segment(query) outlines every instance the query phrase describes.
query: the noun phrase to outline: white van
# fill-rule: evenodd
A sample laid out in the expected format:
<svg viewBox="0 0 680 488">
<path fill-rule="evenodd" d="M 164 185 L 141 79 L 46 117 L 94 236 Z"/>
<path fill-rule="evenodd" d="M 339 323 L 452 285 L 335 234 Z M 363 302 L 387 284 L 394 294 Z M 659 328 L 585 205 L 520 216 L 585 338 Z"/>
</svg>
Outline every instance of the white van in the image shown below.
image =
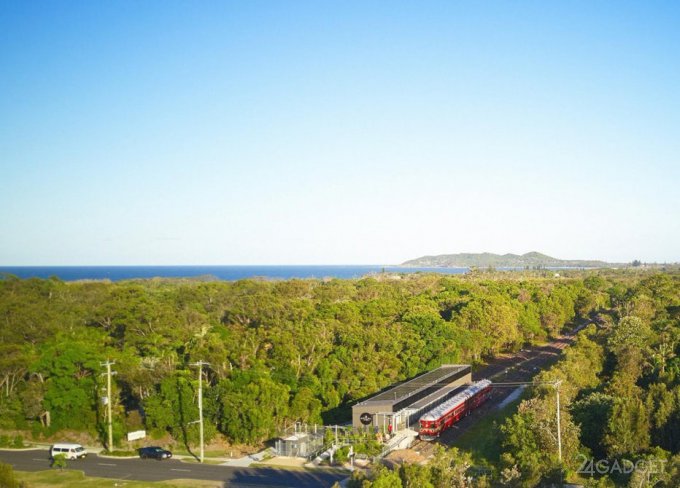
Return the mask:
<svg viewBox="0 0 680 488">
<path fill-rule="evenodd" d="M 65 459 L 72 460 L 86 457 L 87 452 L 83 446 L 79 444 L 73 443 L 58 443 L 51 446 L 50 451 L 50 457 L 54 459 L 55 455 L 61 454 L 65 455 Z"/>
</svg>

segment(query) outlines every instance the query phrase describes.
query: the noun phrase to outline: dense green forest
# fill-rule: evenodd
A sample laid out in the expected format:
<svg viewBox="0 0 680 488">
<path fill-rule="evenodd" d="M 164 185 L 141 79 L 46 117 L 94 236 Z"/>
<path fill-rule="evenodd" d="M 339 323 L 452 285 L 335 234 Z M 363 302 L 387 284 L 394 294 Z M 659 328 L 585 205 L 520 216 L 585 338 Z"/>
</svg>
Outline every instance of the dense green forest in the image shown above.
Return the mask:
<svg viewBox="0 0 680 488">
<path fill-rule="evenodd" d="M 512 273 L 480 273 L 454 277 L 437 275 L 374 276 L 356 280 L 220 281 L 154 280 L 119 282 L 72 282 L 4 277 L 0 280 L 0 429 L 30 431 L 37 437 L 68 429 L 105 439 L 102 397 L 106 395 L 102 361 L 116 361 L 113 394 L 115 437 L 119 440 L 125 431 L 144 428 L 159 436 L 170 435 L 180 442 L 196 441 L 196 371 L 191 362 L 207 360 L 205 403 L 208 437 L 223 436 L 231 442 L 257 444 L 276 435 L 284 424 L 296 421 L 329 423 L 347 419 L 350 404 L 392 383 L 446 362 L 481 362 L 498 353 L 550 338 L 572 324 L 597 316 L 597 322 L 584 329 L 559 363 L 539 376 L 543 380 L 561 379 L 563 464 L 557 463 L 553 388 L 535 388 L 496 432 L 503 452 L 483 476 L 473 476 L 470 486 L 503 481 L 507 485 L 532 486 L 579 469 L 584 459 L 666 459 L 664 473 L 656 475 L 667 486 L 677 486 L 680 445 L 680 282 L 677 275 L 621 272 L 602 272 L 560 277 Z M 380 486 L 381 478 L 406 480 L 414 476 L 440 487 L 438 480 L 463 474 L 468 480 L 470 465 L 466 452 L 442 451 L 427 468 L 403 468 L 399 471 L 379 470 L 361 484 Z M 598 479 L 603 487 L 622 480 L 612 473 Z"/>
<path fill-rule="evenodd" d="M 179 280 L 150 280 L 119 282 L 63 282 L 57 279 L 19 279 L 6 275 L 0 282 L 0 429 L 31 429 L 37 436 L 65 429 L 87 431 L 103 439 L 104 413 L 100 398 L 105 395 L 102 361 L 116 361 L 113 393 L 115 438 L 119 440 L 125 431 L 142 427 L 158 435 L 167 432 L 179 441 L 195 442 L 196 401 L 196 372 L 189 364 L 199 360 L 207 361 L 205 405 L 208 437 L 221 434 L 232 442 L 254 444 L 274 436 L 285 423 L 298 420 L 311 423 L 347 420 L 350 404 L 391 384 L 443 363 L 480 361 L 502 351 L 516 349 L 529 342 L 541 341 L 559 332 L 564 325 L 599 308 L 609 306 L 608 286 L 589 279 L 492 277 L 476 276 L 405 275 L 346 280 L 317 280 L 210 282 Z"/>
<path fill-rule="evenodd" d="M 592 326 L 580 333 L 577 342 L 554 368 L 539 375 L 539 380 L 563 380 L 561 388 L 563 406 L 561 420 L 565 469 L 599 477 L 598 486 L 680 486 L 680 357 L 680 282 L 667 275 L 656 275 L 641 281 L 627 291 L 616 287 L 610 290 L 613 308 L 596 327 Z M 554 390 L 541 388 L 520 405 L 517 413 L 502 426 L 505 453 L 502 460 L 506 468 L 515 468 L 524 485 L 533 485 L 542 479 L 548 479 L 559 471 L 554 439 L 549 433 L 556 428 Z"/>
<path fill-rule="evenodd" d="M 549 370 L 540 373 L 535 380 L 546 382 L 561 380 L 561 423 L 563 463 L 558 462 L 556 403 L 555 389 L 551 386 L 535 387 L 518 406 L 517 410 L 490 434 L 501 447 L 500 456 L 482 469 L 475 465 L 469 453 L 452 450 L 439 452 L 428 466 L 403 467 L 395 471 L 379 469 L 368 479 L 362 474 L 357 474 L 351 486 L 372 487 L 419 486 L 423 487 L 546 486 L 564 479 L 571 479 L 592 487 L 658 487 L 677 488 L 680 484 L 680 339 L 680 281 L 675 277 L 659 274 L 647 278 L 612 282 L 597 276 L 587 278 L 584 284 L 593 292 L 606 291 L 610 307 L 601 311 L 596 321 L 578 334 L 575 345 L 567 349 L 559 362 Z"/>
</svg>

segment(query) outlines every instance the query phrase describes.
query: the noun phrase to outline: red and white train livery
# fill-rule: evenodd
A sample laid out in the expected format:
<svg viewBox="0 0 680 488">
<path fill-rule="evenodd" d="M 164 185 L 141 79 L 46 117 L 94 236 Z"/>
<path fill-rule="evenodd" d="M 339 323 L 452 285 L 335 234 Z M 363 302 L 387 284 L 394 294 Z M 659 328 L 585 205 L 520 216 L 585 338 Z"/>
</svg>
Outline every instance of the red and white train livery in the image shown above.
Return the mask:
<svg viewBox="0 0 680 488">
<path fill-rule="evenodd" d="M 485 379 L 472 384 L 464 389 L 464 390 L 422 416 L 419 421 L 420 426 L 419 433 L 420 438 L 427 441 L 433 440 L 439 436 L 441 432 L 448 428 L 480 405 L 488 399 L 492 390 L 491 382 Z"/>
</svg>

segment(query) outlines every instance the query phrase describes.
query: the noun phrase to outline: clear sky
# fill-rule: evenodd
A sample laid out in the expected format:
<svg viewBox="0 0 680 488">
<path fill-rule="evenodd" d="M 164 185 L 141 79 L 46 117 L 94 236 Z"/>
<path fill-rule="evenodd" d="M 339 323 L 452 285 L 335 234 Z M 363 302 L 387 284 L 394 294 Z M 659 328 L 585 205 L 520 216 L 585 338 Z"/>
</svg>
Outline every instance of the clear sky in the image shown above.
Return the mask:
<svg viewBox="0 0 680 488">
<path fill-rule="evenodd" d="M 3 1 L 0 11 L 0 265 L 177 264 L 392 264 L 423 255 L 462 252 L 543 252 L 556 257 L 680 262 L 680 2 L 570 1 L 233 1 Z"/>
</svg>

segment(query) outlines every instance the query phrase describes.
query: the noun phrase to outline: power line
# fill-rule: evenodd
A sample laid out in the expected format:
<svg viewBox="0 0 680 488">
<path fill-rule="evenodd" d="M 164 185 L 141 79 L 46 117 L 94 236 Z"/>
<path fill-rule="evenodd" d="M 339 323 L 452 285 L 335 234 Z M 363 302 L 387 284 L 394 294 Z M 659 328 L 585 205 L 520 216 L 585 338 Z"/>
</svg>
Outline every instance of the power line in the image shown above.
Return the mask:
<svg viewBox="0 0 680 488">
<path fill-rule="evenodd" d="M 557 381 L 537 381 L 535 382 L 528 381 L 524 382 L 492 382 L 492 387 L 507 387 L 528 386 L 535 386 L 554 385 Z"/>
</svg>

